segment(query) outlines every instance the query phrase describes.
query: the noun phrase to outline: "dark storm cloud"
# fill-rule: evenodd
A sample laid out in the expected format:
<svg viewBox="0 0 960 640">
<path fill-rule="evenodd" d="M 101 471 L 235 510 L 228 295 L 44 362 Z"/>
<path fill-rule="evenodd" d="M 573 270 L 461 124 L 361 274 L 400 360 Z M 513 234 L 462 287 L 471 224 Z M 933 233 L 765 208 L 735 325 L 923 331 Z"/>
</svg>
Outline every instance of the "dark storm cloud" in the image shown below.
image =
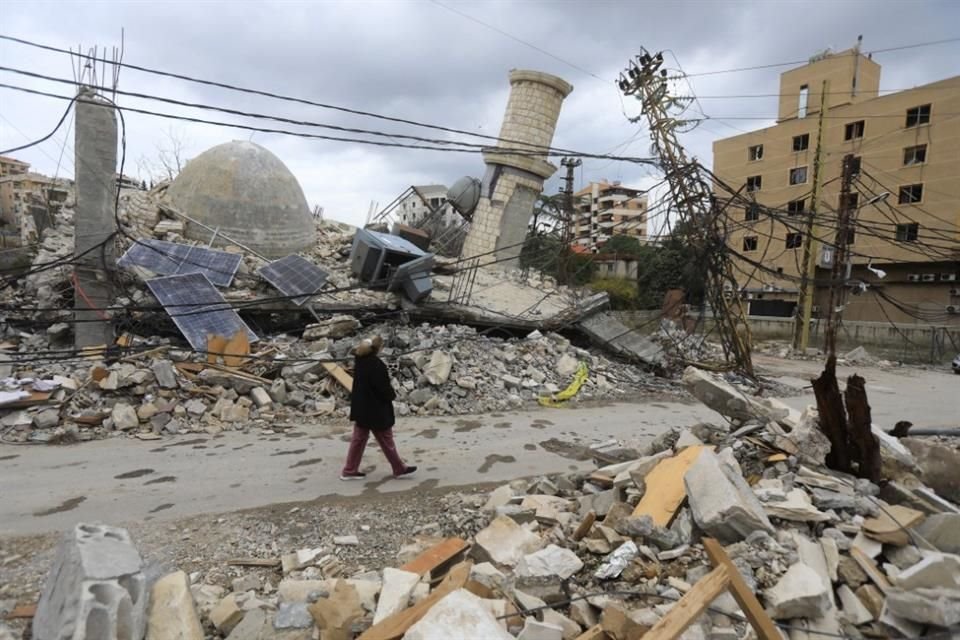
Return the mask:
<svg viewBox="0 0 960 640">
<path fill-rule="evenodd" d="M 507 73 L 512 68 L 531 68 L 560 75 L 575 86 L 561 113 L 554 145 L 591 152 L 646 156 L 650 140 L 625 118 L 639 114 L 636 102 L 619 96 L 613 82 L 622 67 L 641 47 L 667 51 L 668 66 L 675 66 L 674 55 L 689 73 L 804 59 L 825 48 L 848 49 L 863 33 L 865 50 L 947 38 L 960 15 L 955 3 L 835 2 L 445 2 L 452 11 L 433 2 L 173 3 L 5 3 L 3 33 L 65 46 L 117 44 L 124 27 L 128 62 L 496 136 L 508 92 Z M 371 199 L 383 205 L 412 183 L 450 183 L 462 174 L 481 175 L 483 163 L 478 155 L 388 149 L 257 133 L 251 137 L 279 155 L 299 178 L 311 204 L 321 204 L 334 217 L 356 223 L 364 219 Z M 307 120 L 445 139 L 447 134 L 124 71 L 120 88 Z M 709 164 L 712 140 L 768 125 L 776 110 L 776 98 L 702 99 L 702 109 L 713 118 L 683 138 L 690 154 Z M 877 55 L 883 67 L 882 88 L 905 88 L 957 74 L 960 46 L 954 44 Z M 0 147 L 12 146 L 47 132 L 65 105 L 0 90 L 0 118 Z M 702 96 L 776 93 L 781 68 L 692 78 L 693 88 Z M 172 123 L 132 113 L 128 118 L 128 173 L 137 173 L 137 160 L 154 156 Z M 70 77 L 70 66 L 64 57 L 1 43 L 0 56 L 4 64 Z M 583 180 L 610 178 L 641 186 L 652 181 L 648 167 L 596 159 L 583 163 Z M 175 131 L 187 141 L 188 156 L 225 140 L 251 138 L 249 132 L 174 122 Z M 54 172 L 64 138 L 62 131 L 57 140 L 19 154 L 45 173 Z M 124 99 L 120 103 L 236 123 L 240 118 Z M 48 85 L 2 74 L 4 81 L 46 89 Z M 466 14 L 543 50 L 538 51 L 456 12 Z M 722 120 L 732 116 L 756 116 L 758 120 Z M 55 92 L 69 94 L 70 87 L 56 87 Z M 266 123 L 273 128 L 304 129 Z"/>
</svg>

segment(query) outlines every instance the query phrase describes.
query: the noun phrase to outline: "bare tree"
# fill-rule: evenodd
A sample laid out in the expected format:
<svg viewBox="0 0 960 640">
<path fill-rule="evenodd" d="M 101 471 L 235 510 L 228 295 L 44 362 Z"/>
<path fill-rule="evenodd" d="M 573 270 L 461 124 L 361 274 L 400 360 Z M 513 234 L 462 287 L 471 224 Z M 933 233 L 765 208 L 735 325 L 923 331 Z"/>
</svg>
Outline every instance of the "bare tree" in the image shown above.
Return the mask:
<svg viewBox="0 0 960 640">
<path fill-rule="evenodd" d="M 172 181 L 182 170 L 188 160 L 186 156 L 188 145 L 183 130 L 171 126 L 164 132 L 164 139 L 155 144 L 155 156 L 149 157 L 142 155 L 137 163 L 141 178 L 148 178 L 151 182 Z"/>
</svg>

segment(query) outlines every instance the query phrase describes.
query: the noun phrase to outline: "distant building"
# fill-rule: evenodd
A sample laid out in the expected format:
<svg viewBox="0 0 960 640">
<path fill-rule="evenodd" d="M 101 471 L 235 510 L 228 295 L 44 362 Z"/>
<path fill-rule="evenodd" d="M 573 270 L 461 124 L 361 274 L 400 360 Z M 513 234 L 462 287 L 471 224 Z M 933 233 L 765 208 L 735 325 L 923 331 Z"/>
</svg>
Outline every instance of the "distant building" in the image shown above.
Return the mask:
<svg viewBox="0 0 960 640">
<path fill-rule="evenodd" d="M 960 322 L 960 157 L 956 140 L 960 131 L 960 76 L 880 96 L 880 65 L 855 49 L 834 54 L 820 54 L 807 64 L 780 74 L 779 112 L 776 125 L 713 142 L 714 174 L 735 189 L 743 186 L 745 195 L 763 207 L 743 206 L 732 210 L 728 246 L 747 260 L 736 259 L 736 277 L 753 315 L 792 315 L 796 309 L 807 225 L 811 208 L 818 126 L 823 80 L 829 81 L 822 135 L 821 193 L 817 210 L 818 237 L 828 240 L 817 255 L 815 316 L 825 316 L 838 209 L 843 157 L 852 153 L 856 175 L 851 193 L 854 225 L 849 238 L 851 280 L 868 286 L 862 295 L 848 295 L 843 320 L 914 322 L 919 318 L 946 323 Z M 784 224 L 764 215 L 762 207 L 776 209 Z"/>
<path fill-rule="evenodd" d="M 450 226 L 460 221 L 460 216 L 447 200 L 448 187 L 441 185 L 425 185 L 423 186 L 412 186 L 413 192 L 401 201 L 395 210 L 395 216 L 400 223 L 409 226 L 416 227 L 425 220 L 430 213 L 441 207 L 438 214 L 440 223 L 444 226 Z"/>
<path fill-rule="evenodd" d="M 635 237 L 643 243 L 647 240 L 646 217 L 646 197 L 644 191 L 625 187 L 618 182 L 608 183 L 592 183 L 574 194 L 575 209 L 574 226 L 574 242 L 592 253 L 597 253 L 610 238 L 616 235 L 623 235 Z"/>
<path fill-rule="evenodd" d="M 14 173 L 0 177 L 0 232 L 4 246 L 21 246 L 37 241 L 41 230 L 52 223 L 52 218 L 60 209 L 68 197 L 67 182 L 53 179 L 39 174 L 28 173 Z"/>
<path fill-rule="evenodd" d="M 10 175 L 23 174 L 28 172 L 30 164 L 10 157 L 0 156 L 0 177 L 4 177 Z"/>
<path fill-rule="evenodd" d="M 638 274 L 639 260 L 634 256 L 619 256 L 615 254 L 599 254 L 593 257 L 593 262 L 596 266 L 596 276 L 602 278 L 620 278 L 634 280 L 638 279 Z"/>
</svg>

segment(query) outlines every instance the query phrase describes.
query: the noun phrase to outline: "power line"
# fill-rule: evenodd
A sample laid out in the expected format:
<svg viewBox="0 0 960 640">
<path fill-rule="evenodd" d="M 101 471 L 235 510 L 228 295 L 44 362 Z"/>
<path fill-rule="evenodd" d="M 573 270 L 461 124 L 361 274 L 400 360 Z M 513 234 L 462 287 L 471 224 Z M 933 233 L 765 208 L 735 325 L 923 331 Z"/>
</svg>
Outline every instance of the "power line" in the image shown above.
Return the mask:
<svg viewBox="0 0 960 640">
<path fill-rule="evenodd" d="M 806 64 L 810 64 L 810 59 L 806 59 L 752 66 L 709 71 L 698 72 L 687 74 L 690 77 L 706 76 L 768 69 L 786 66 Z M 956 42 L 960 42 L 960 36 L 951 38 L 933 41 L 929 41 L 894 47 L 876 49 L 866 53 L 868 55 L 897 51 Z M 843 55 L 845 52 L 839 52 L 833 56 Z"/>
</svg>

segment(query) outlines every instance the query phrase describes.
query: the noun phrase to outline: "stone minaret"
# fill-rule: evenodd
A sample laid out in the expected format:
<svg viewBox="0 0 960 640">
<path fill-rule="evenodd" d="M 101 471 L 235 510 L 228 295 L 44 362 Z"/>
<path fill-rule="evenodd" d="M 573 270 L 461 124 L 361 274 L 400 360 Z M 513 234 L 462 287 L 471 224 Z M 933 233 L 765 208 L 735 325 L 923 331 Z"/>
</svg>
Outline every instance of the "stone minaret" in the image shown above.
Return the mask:
<svg viewBox="0 0 960 640">
<path fill-rule="evenodd" d="M 563 100 L 574 88 L 559 77 L 535 71 L 513 69 L 510 73 L 511 90 L 497 145 L 484 150 L 484 160 L 487 167 L 482 183 L 481 195 L 461 255 L 462 259 L 492 252 L 479 258 L 479 265 L 498 260 L 495 267 L 513 267 L 519 255 L 536 199 L 542 191 L 544 181 L 557 170 L 542 151 L 551 144 Z"/>
</svg>

